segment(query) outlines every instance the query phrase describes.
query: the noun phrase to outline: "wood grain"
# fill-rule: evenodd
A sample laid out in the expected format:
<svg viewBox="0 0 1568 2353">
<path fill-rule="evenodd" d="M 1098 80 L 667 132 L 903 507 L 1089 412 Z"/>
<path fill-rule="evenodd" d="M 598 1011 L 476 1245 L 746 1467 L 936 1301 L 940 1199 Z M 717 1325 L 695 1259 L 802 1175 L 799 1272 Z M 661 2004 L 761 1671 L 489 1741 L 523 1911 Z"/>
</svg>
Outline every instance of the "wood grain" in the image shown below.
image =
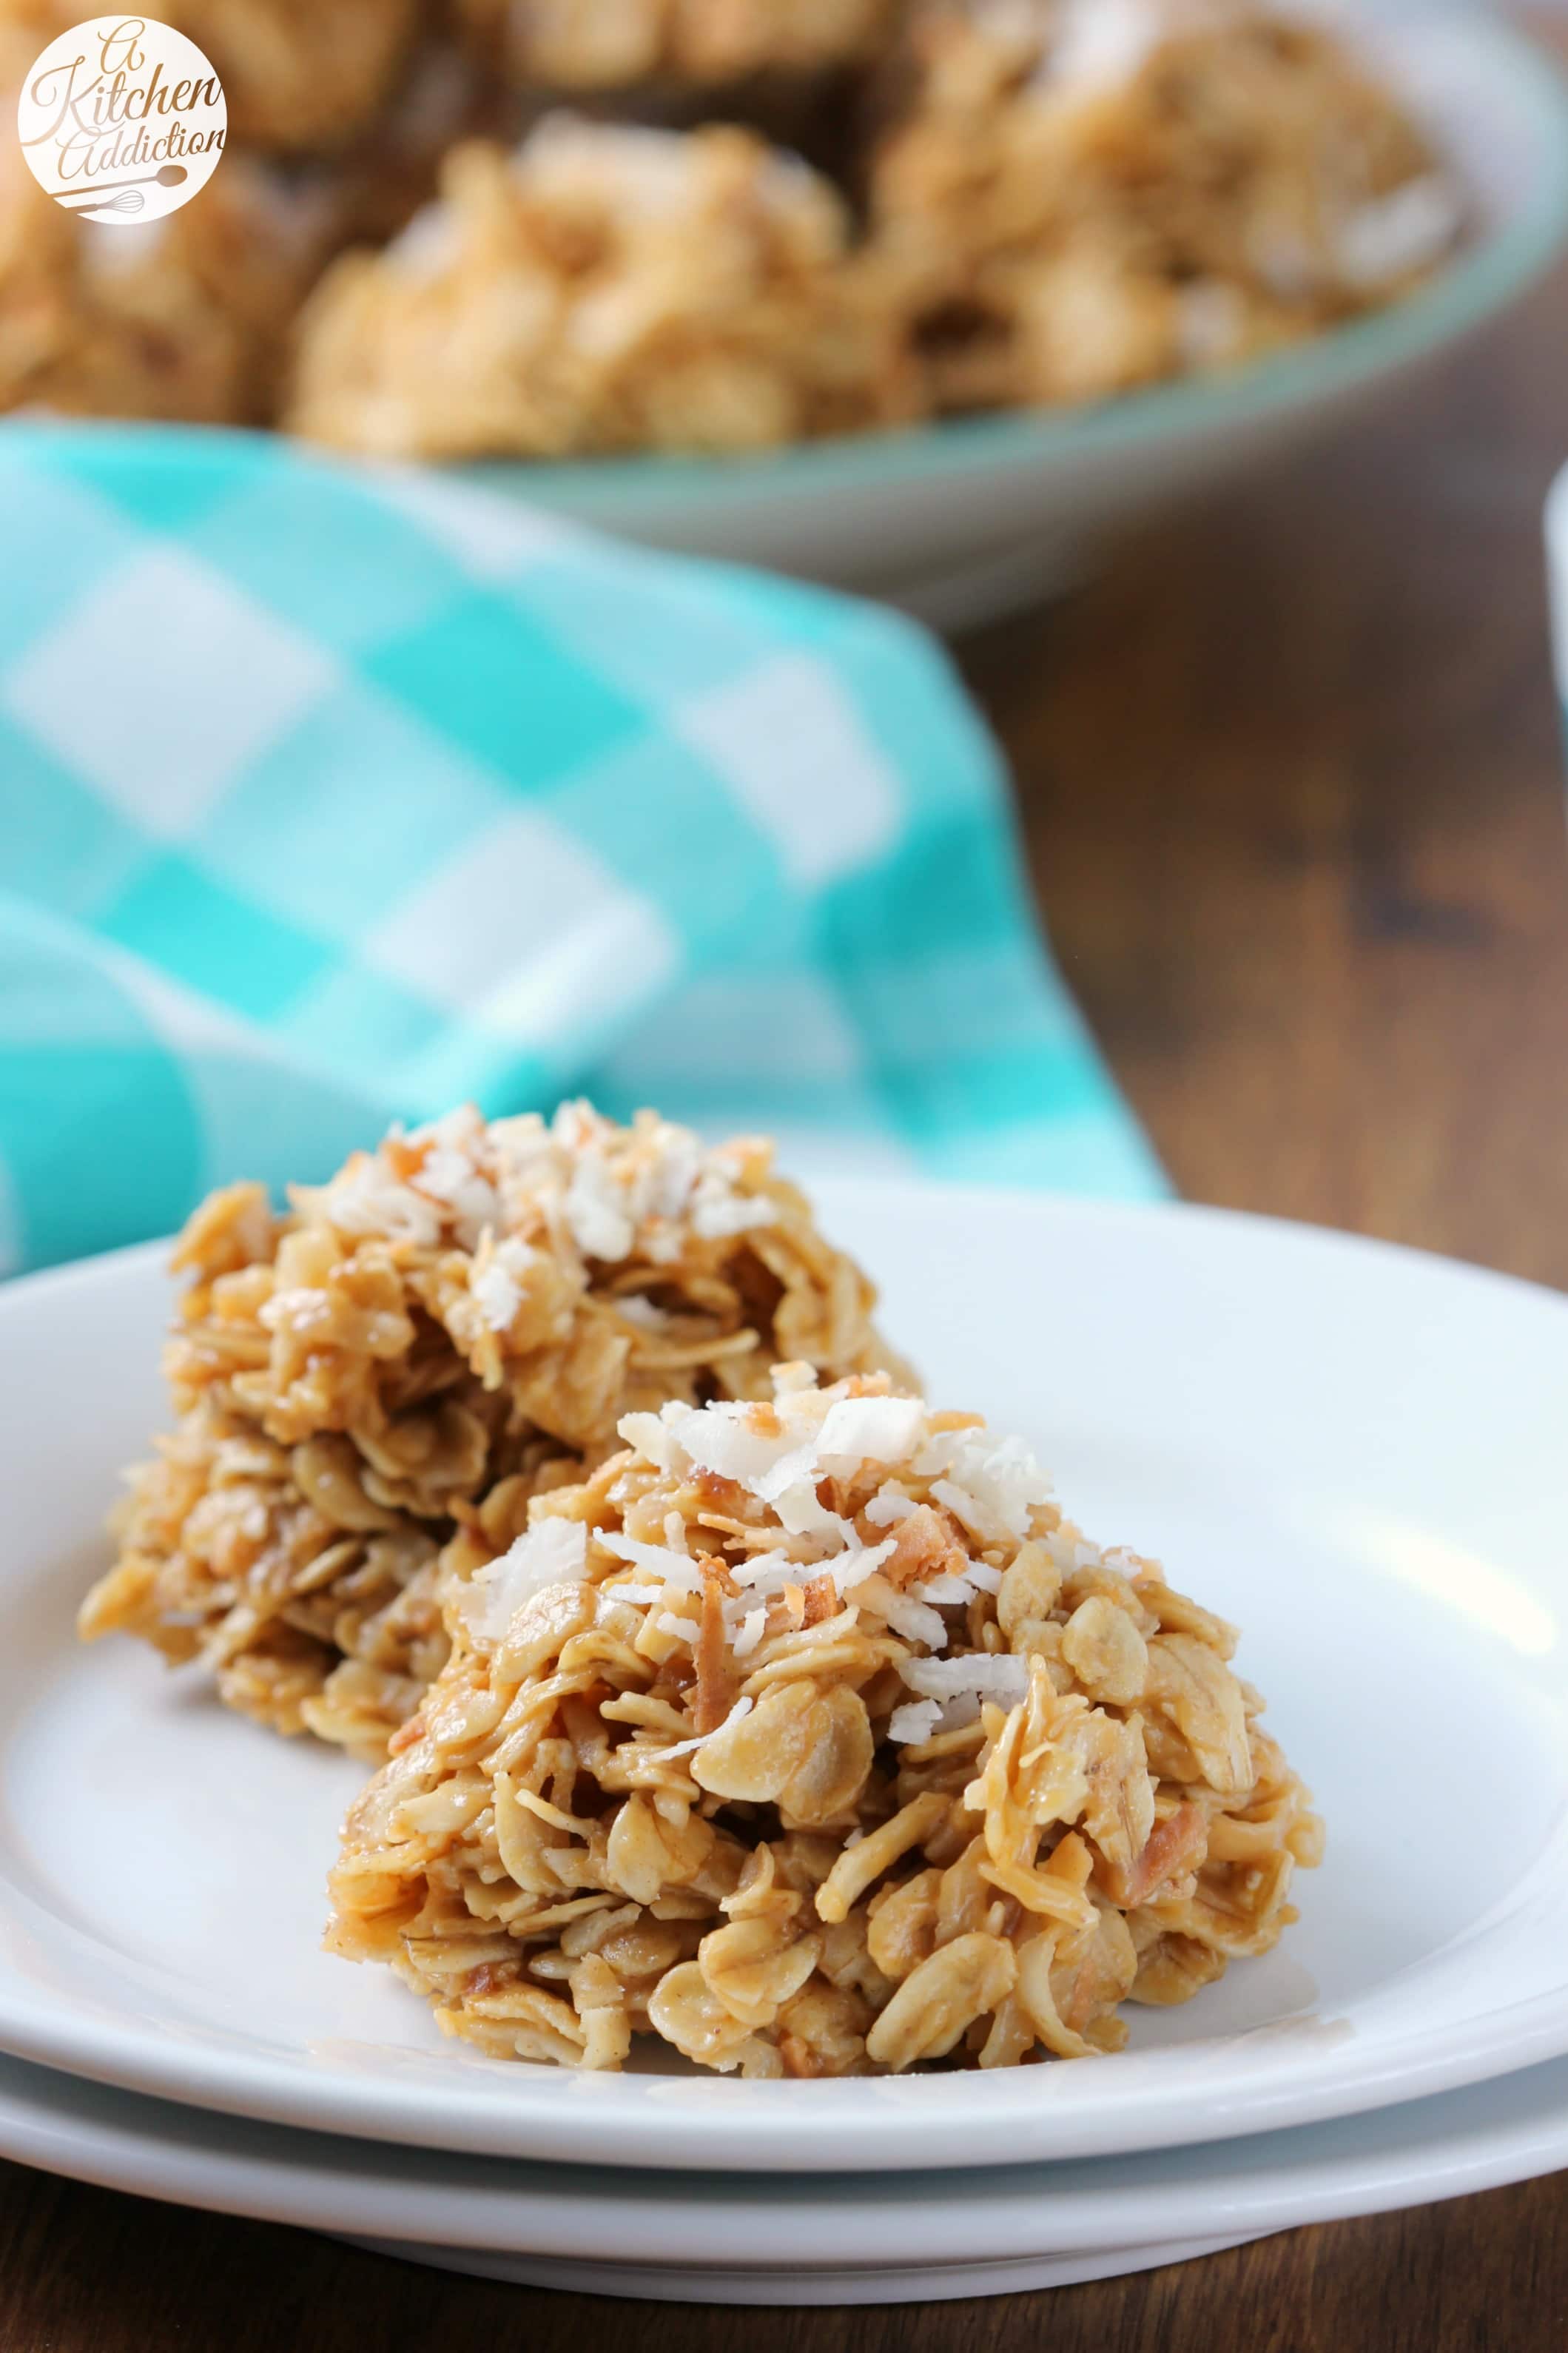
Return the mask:
<svg viewBox="0 0 1568 2353">
<path fill-rule="evenodd" d="M 1022 623 L 973 649 L 967 667 L 1014 759 L 1036 879 L 1062 965 L 1184 1194 L 1415 1241 L 1556 1282 L 1568 1282 L 1568 882 L 1559 723 L 1549 676 L 1540 519 L 1546 485 L 1568 452 L 1568 286 L 1559 278 L 1500 332 L 1369 425 L 1243 494 L 1150 536 L 1046 625 Z"/>
<path fill-rule="evenodd" d="M 1491 337 L 1384 414 L 1245 492 L 1147 534 L 1063 609 L 1001 628 L 966 649 L 966 669 L 1015 762 L 1029 853 L 1060 958 L 1177 1183 L 1188 1195 L 1399 1237 L 1568 1285 L 1568 879 L 1557 724 L 1547 669 L 1539 544 L 1541 495 L 1568 441 L 1568 275 Z M 606 2303 L 479 2284 L 340 2249 L 306 2234 L 184 2212 L 0 2166 L 0 2353 L 483 2353 L 526 2344 L 535 2353 L 635 2342 L 641 2353 L 1560 2353 L 1568 2340 L 1568 2176 L 1415 2212 L 1290 2233 L 1196 2263 L 1042 2296 L 928 2306 L 763 2313 Z"/>
</svg>

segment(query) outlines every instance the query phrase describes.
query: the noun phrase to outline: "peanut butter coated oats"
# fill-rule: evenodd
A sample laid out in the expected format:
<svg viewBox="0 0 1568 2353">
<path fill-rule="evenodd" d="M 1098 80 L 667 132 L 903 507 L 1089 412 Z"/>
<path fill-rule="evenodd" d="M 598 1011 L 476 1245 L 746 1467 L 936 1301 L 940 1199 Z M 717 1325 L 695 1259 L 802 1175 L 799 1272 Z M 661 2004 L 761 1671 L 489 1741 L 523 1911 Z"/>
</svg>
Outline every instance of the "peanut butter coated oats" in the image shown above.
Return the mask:
<svg viewBox="0 0 1568 2353">
<path fill-rule="evenodd" d="M 806 1365 L 783 1366 L 772 1398 L 634 1410 L 620 1422 L 626 1447 L 580 1484 L 544 1491 L 451 1566 L 443 1590 L 452 1655 L 347 1821 L 328 1945 L 349 1958 L 389 1961 L 453 2032 L 495 2055 L 615 2069 L 649 2035 L 707 2068 L 762 2076 L 895 2072 L 936 2062 L 988 2067 L 1113 2051 L 1124 2041 L 1123 2002 L 1183 2002 L 1238 1958 L 1268 1952 L 1289 1920 L 1292 1871 L 1319 1860 L 1321 1831 L 1302 1787 L 1258 1722 L 1261 1699 L 1232 1669 L 1233 1630 L 1167 1585 L 1156 1563 L 1090 1545 L 1062 1514 L 1027 1448 L 860 1375 L 821 1388 Z"/>
<path fill-rule="evenodd" d="M 676 1402 L 767 1398 L 775 1359 L 801 1356 L 832 1376 L 892 1365 L 871 1324 L 872 1286 L 818 1234 L 804 1198 L 772 1171 L 770 1146 L 746 1139 L 714 1149 L 647 1113 L 623 1128 L 570 1103 L 548 1124 L 532 1115 L 486 1123 L 468 1110 L 356 1155 L 326 1187 L 296 1189 L 289 1214 L 274 1216 L 259 1186 L 237 1185 L 209 1198 L 183 1234 L 174 1262 L 190 1279 L 165 1360 L 177 1419 L 153 1461 L 133 1472 L 116 1563 L 82 1605 L 83 1636 L 126 1630 L 150 1640 L 172 1661 L 204 1660 L 226 1703 L 286 1734 L 306 1730 L 375 1757 L 447 1658 L 441 1588 L 511 1543 L 535 1498 L 579 1479 L 614 1447 L 619 1417 Z"/>
</svg>

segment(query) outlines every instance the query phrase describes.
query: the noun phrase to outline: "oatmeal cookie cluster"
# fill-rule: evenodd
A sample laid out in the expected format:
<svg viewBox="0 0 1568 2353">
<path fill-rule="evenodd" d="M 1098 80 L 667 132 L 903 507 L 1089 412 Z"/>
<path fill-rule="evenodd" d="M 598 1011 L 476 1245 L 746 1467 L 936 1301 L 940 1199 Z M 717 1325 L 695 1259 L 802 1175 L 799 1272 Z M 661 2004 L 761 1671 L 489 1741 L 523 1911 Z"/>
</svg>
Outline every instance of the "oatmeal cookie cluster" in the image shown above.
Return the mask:
<svg viewBox="0 0 1568 2353">
<path fill-rule="evenodd" d="M 900 286 L 932 405 L 941 411 L 1079 401 L 1238 362 L 1312 334 L 1406 292 L 1454 243 L 1459 204 L 1418 132 L 1334 39 L 1227 0 L 997 0 L 958 8 L 939 1 L 915 16 L 910 40 L 913 88 L 870 162 L 871 235 Z"/>
<path fill-rule="evenodd" d="M 822 1388 L 806 1364 L 781 1366 L 771 1398 L 632 1411 L 619 1424 L 625 1447 L 584 1482 L 534 1495 L 512 1541 L 447 1589 L 451 1657 L 349 1819 L 333 1884 L 332 1950 L 390 1964 L 434 2005 L 441 2026 L 494 2055 L 616 2069 L 649 2036 L 705 2068 L 763 2076 L 897 2072 L 933 2062 L 989 2067 L 1114 2051 L 1124 2040 L 1123 2002 L 1183 2002 L 1239 1957 L 1268 1951 L 1289 1919 L 1292 1871 L 1318 1860 L 1321 1832 L 1305 1791 L 1258 1721 L 1262 1700 L 1232 1667 L 1235 1630 L 1168 1585 L 1157 1563 L 1092 1545 L 1063 1515 L 1027 1448 L 865 1376 Z"/>
<path fill-rule="evenodd" d="M 614 1447 L 618 1418 L 677 1402 L 766 1398 L 775 1359 L 801 1356 L 832 1377 L 891 1365 L 870 1321 L 874 1292 L 857 1267 L 821 1238 L 804 1197 L 772 1171 L 770 1146 L 749 1139 L 706 1150 L 690 1133 L 643 1113 L 626 1128 L 569 1103 L 548 1124 L 534 1114 L 489 1123 L 468 1109 L 354 1156 L 327 1186 L 296 1189 L 288 1214 L 275 1215 L 259 1186 L 239 1185 L 213 1195 L 186 1227 L 174 1262 L 189 1278 L 165 1363 L 177 1420 L 153 1461 L 133 1472 L 116 1561 L 82 1606 L 82 1633 L 137 1632 L 174 1661 L 203 1659 L 226 1703 L 288 1734 L 305 1730 L 375 1757 L 447 1658 L 442 1588 L 510 1541 L 534 1499 L 581 1478 Z"/>
<path fill-rule="evenodd" d="M 439 203 L 419 215 L 385 252 L 345 259 L 307 307 L 290 424 L 303 435 L 387 456 L 564 455 L 641 448 L 742 449 L 893 421 L 912 412 L 914 389 L 893 312 L 871 275 L 850 268 L 847 210 L 822 177 L 742 129 L 712 126 L 687 133 L 548 116 L 513 154 L 484 143 L 459 148 L 447 163 Z"/>
</svg>

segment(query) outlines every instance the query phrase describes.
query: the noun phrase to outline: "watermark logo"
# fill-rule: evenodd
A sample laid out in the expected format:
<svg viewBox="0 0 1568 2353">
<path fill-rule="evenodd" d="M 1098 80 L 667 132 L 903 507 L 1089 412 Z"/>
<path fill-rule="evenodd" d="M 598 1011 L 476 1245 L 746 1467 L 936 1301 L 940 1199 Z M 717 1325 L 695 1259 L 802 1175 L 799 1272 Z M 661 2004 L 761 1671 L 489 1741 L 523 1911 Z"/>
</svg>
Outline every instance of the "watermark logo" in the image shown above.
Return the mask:
<svg viewBox="0 0 1568 2353">
<path fill-rule="evenodd" d="M 191 200 L 209 180 L 224 152 L 227 112 L 221 83 L 206 56 L 184 35 L 153 19 L 114 16 L 88 19 L 48 44 L 25 79 L 18 105 L 18 132 L 25 158 L 35 178 L 59 204 L 98 224 L 132 226 L 163 217 Z"/>
</svg>

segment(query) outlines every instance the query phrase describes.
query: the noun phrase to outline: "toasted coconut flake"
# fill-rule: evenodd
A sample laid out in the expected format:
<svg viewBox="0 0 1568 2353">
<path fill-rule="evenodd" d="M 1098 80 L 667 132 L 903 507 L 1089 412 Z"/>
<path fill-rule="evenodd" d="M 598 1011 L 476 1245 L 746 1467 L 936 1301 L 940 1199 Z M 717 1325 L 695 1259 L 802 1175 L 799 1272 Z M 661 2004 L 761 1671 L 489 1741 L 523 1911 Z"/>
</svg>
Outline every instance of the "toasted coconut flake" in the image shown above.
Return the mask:
<svg viewBox="0 0 1568 2353">
<path fill-rule="evenodd" d="M 496 1644 L 504 1640 L 515 1614 L 537 1593 L 552 1585 L 581 1581 L 586 1572 L 587 1530 L 582 1523 L 549 1517 L 529 1527 L 500 1558 L 478 1572 L 461 1599 L 464 1624 L 474 1638 Z"/>
<path fill-rule="evenodd" d="M 705 1746 L 718 1733 L 731 1730 L 752 1712 L 755 1703 L 750 1696 L 742 1696 L 736 1700 L 724 1718 L 708 1731 L 655 1753 L 650 1761 L 664 1764 L 694 1753 Z"/>
</svg>

